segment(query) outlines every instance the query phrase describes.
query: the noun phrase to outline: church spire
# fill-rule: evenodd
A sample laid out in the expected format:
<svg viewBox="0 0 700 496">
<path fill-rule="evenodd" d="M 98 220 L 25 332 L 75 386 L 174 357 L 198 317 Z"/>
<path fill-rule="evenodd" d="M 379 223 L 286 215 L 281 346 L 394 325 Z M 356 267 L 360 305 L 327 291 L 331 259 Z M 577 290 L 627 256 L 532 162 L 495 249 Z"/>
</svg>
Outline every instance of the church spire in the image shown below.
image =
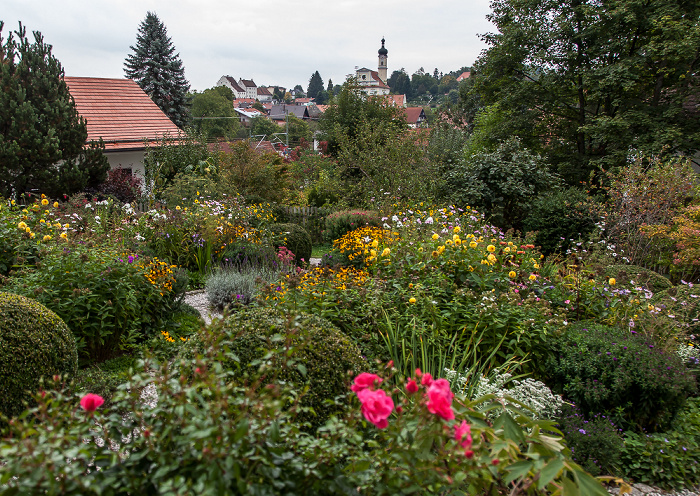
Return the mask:
<svg viewBox="0 0 700 496">
<path fill-rule="evenodd" d="M 386 84 L 387 80 L 387 59 L 388 51 L 385 47 L 385 41 L 384 36 L 381 41 L 381 47 L 378 51 L 378 74 L 381 80 Z"/>
</svg>

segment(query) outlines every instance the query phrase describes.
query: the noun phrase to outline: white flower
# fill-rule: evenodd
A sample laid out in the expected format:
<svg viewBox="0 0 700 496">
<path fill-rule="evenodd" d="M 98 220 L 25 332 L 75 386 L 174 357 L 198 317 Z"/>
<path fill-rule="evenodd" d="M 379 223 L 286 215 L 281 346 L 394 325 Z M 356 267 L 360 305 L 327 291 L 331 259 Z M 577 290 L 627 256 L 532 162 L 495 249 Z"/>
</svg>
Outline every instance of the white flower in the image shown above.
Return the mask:
<svg viewBox="0 0 700 496">
<path fill-rule="evenodd" d="M 428 217 L 425 221 L 426 224 L 433 224 L 434 222 L 433 218 L 432 217 L 431 215 L 430 217 Z"/>
<path fill-rule="evenodd" d="M 86 208 L 84 209 L 92 208 L 92 205 L 89 203 L 87 203 L 84 208 Z"/>
<path fill-rule="evenodd" d="M 399 220 L 398 216 L 397 215 L 393 215 L 392 218 L 392 222 L 398 222 Z"/>
</svg>

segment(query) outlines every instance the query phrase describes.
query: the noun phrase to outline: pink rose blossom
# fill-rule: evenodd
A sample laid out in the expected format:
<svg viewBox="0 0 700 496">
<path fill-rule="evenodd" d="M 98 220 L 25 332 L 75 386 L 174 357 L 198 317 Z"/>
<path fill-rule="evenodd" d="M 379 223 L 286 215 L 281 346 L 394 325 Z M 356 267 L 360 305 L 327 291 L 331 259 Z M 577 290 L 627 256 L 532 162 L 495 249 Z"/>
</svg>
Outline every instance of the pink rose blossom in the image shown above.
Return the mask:
<svg viewBox="0 0 700 496">
<path fill-rule="evenodd" d="M 454 394 L 451 391 L 449 383 L 446 379 L 439 379 L 431 383 L 429 387 L 427 395 L 428 399 L 426 406 L 430 412 L 439 416 L 446 420 L 450 420 L 454 419 L 454 413 L 451 406 Z"/>
<path fill-rule="evenodd" d="M 378 376 L 374 374 L 364 372 L 355 377 L 354 383 L 351 387 L 352 392 L 358 393 L 368 388 L 373 389 L 375 385 L 381 383 L 382 379 Z"/>
<path fill-rule="evenodd" d="M 459 443 L 461 447 L 468 451 L 471 447 L 473 441 L 472 439 L 470 426 L 463 420 L 460 425 L 455 425 L 455 440 Z"/>
<path fill-rule="evenodd" d="M 389 425 L 387 420 L 394 408 L 394 403 L 391 397 L 387 396 L 385 391 L 379 390 L 364 389 L 356 393 L 362 405 L 361 409 L 363 416 L 370 422 L 374 424 L 378 429 L 383 429 Z"/>
<path fill-rule="evenodd" d="M 80 403 L 81 407 L 88 412 L 93 412 L 104 403 L 104 399 L 100 396 L 92 393 L 89 393 L 81 398 Z"/>
<path fill-rule="evenodd" d="M 423 386 L 430 387 L 433 382 L 433 379 L 431 374 L 429 373 L 425 373 L 422 378 L 421 383 Z"/>
<path fill-rule="evenodd" d="M 410 379 L 407 383 L 406 385 L 406 389 L 409 394 L 412 394 L 418 391 L 418 386 L 415 380 L 414 379 Z"/>
</svg>

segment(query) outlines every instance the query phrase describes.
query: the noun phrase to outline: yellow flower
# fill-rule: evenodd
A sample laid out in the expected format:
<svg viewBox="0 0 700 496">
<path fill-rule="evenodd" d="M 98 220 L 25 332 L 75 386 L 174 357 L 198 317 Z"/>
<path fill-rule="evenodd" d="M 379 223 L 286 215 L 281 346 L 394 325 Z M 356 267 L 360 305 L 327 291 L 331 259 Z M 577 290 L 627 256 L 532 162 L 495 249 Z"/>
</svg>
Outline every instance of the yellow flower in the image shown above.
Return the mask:
<svg viewBox="0 0 700 496">
<path fill-rule="evenodd" d="M 496 249 L 494 245 L 488 245 L 487 247 L 487 251 L 489 251 L 491 253 L 495 252 Z"/>
<path fill-rule="evenodd" d="M 511 241 L 510 241 L 506 244 L 509 246 L 513 246 L 513 242 Z"/>
<path fill-rule="evenodd" d="M 540 265 L 536 263 L 532 266 L 536 269 L 539 269 L 540 267 Z"/>
<path fill-rule="evenodd" d="M 50 214 L 49 210 L 45 210 L 44 213 L 45 215 L 49 215 Z"/>
<path fill-rule="evenodd" d="M 454 241 L 455 246 L 461 246 L 462 242 L 460 239 L 458 239 Z"/>
<path fill-rule="evenodd" d="M 176 206 L 176 210 L 181 210 L 181 208 L 178 204 L 178 206 Z"/>
<path fill-rule="evenodd" d="M 510 271 L 508 275 L 509 275 L 510 278 L 515 278 L 517 274 L 516 273 L 515 271 Z"/>
<path fill-rule="evenodd" d="M 436 233 L 435 232 L 432 236 L 433 241 L 434 240 L 438 240 L 439 239 L 439 235 Z"/>
<path fill-rule="evenodd" d="M 374 239 L 371 245 L 373 249 L 378 247 L 378 240 L 376 239 Z"/>
<path fill-rule="evenodd" d="M 616 279 L 614 278 L 610 278 L 609 281 L 608 281 L 611 286 L 614 286 L 616 283 Z"/>
<path fill-rule="evenodd" d="M 30 239 L 34 239 L 35 235 L 36 234 L 32 232 L 29 234 L 30 238 Z"/>
<path fill-rule="evenodd" d="M 63 227 L 66 229 L 68 229 L 70 226 L 67 222 Z"/>
<path fill-rule="evenodd" d="M 451 246 L 453 243 L 453 241 L 449 239 L 445 241 L 445 244 L 449 246 Z"/>
<path fill-rule="evenodd" d="M 531 274 L 529 277 L 530 282 L 531 281 L 535 281 L 537 277 L 535 274 Z"/>
<path fill-rule="evenodd" d="M 68 239 L 66 238 L 68 237 L 66 232 L 62 232 L 64 233 L 61 233 L 60 237 L 64 239 Z"/>
<path fill-rule="evenodd" d="M 438 254 L 442 254 L 444 252 L 445 248 L 445 247 L 446 246 L 442 245 L 437 248 L 437 250 Z"/>
<path fill-rule="evenodd" d="M 49 203 L 48 199 L 45 198 L 41 200 L 41 204 L 44 206 L 48 205 Z"/>
<path fill-rule="evenodd" d="M 411 290 L 414 286 L 413 283 L 409 283 L 409 287 Z"/>
<path fill-rule="evenodd" d="M 452 239 L 453 239 L 454 242 L 461 241 L 460 237 L 458 236 L 460 235 L 454 234 Z"/>
<path fill-rule="evenodd" d="M 509 253 L 511 251 L 510 247 L 506 246 L 504 249 L 504 251 L 505 253 Z"/>
<path fill-rule="evenodd" d="M 376 250 L 372 249 L 370 250 L 370 254 L 372 258 L 376 258 L 377 254 Z"/>
<path fill-rule="evenodd" d="M 27 224 L 23 221 L 18 223 L 18 228 L 21 230 L 25 230 L 27 228 Z"/>
<path fill-rule="evenodd" d="M 43 237 L 43 241 L 50 241 L 52 239 L 50 235 L 46 235 Z"/>
<path fill-rule="evenodd" d="M 25 232 L 29 233 L 31 232 L 31 228 L 30 227 L 26 227 L 25 230 Z"/>
<path fill-rule="evenodd" d="M 487 258 L 490 263 L 493 264 L 497 261 L 497 259 L 495 255 L 491 254 L 489 254 Z"/>
<path fill-rule="evenodd" d="M 46 198 L 46 195 L 45 194 L 41 194 L 41 198 L 44 199 Z"/>
<path fill-rule="evenodd" d="M 198 192 L 197 190 L 196 195 L 199 196 L 200 194 L 199 190 Z"/>
<path fill-rule="evenodd" d="M 477 246 L 477 242 L 473 241 L 471 241 L 469 245 L 471 249 L 472 248 L 476 248 Z"/>
<path fill-rule="evenodd" d="M 454 229 L 454 234 L 458 234 L 461 230 L 462 229 L 458 226 L 457 225 Z"/>
<path fill-rule="evenodd" d="M 382 255 L 384 257 L 389 256 L 390 252 L 390 250 L 388 247 L 383 250 Z"/>
<path fill-rule="evenodd" d="M 412 297 L 409 299 L 409 303 L 414 304 L 416 303 L 416 299 L 413 297 Z"/>
<path fill-rule="evenodd" d="M 433 256 L 431 257 L 437 258 L 439 255 L 438 251 L 434 251 L 436 250 L 432 251 L 431 255 Z"/>
<path fill-rule="evenodd" d="M 55 202 L 54 202 L 53 206 L 54 208 L 58 208 L 59 204 L 57 201 Z"/>
</svg>

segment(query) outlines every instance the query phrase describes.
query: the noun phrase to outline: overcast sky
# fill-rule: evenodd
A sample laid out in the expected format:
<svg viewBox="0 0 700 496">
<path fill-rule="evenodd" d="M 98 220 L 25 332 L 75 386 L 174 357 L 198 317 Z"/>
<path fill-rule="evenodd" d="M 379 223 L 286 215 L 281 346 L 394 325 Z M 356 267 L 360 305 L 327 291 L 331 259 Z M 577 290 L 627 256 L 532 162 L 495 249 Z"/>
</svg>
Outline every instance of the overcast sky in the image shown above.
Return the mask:
<svg viewBox="0 0 700 496">
<path fill-rule="evenodd" d="M 444 73 L 473 64 L 484 46 L 478 35 L 494 30 L 485 17 L 490 12 L 488 0 L 317 0 L 291 1 L 269 0 L 258 1 L 192 0 L 3 0 L 0 9 L 0 20 L 5 22 L 2 38 L 21 21 L 28 31 L 40 31 L 69 76 L 124 78 L 123 63 L 136 39 L 138 28 L 148 11 L 155 12 L 167 28 L 170 37 L 184 64 L 185 74 L 193 89 L 201 90 L 214 86 L 222 75 L 254 80 L 258 85 L 280 85 L 289 88 L 301 83 L 305 90 L 312 74 L 318 69 L 326 86 L 330 77 L 338 85 L 358 66 L 376 69 L 381 37 L 385 36 L 388 53 L 388 74 L 403 67 L 410 75 L 421 67 L 432 73 L 435 67 Z"/>
</svg>

